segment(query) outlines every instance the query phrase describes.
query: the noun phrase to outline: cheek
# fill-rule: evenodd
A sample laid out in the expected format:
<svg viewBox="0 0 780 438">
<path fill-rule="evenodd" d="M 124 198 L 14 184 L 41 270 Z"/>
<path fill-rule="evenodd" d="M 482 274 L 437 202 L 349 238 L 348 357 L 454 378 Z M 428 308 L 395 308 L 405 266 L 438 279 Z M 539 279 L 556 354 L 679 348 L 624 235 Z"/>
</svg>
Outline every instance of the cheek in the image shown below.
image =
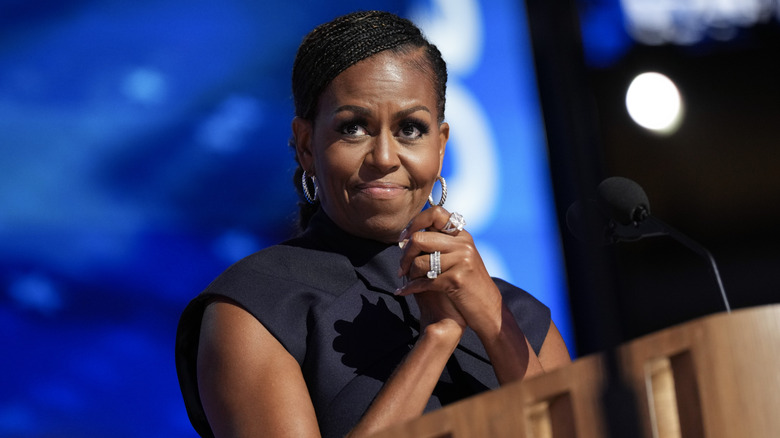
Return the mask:
<svg viewBox="0 0 780 438">
<path fill-rule="evenodd" d="M 356 161 L 355 154 L 344 151 L 336 147 L 331 147 L 318 151 L 320 152 L 316 158 L 317 170 L 323 183 L 327 186 L 327 190 L 334 191 L 342 190 L 347 182 L 354 174 L 359 166 L 359 162 Z"/>
<path fill-rule="evenodd" d="M 419 185 L 429 188 L 433 185 L 436 178 L 439 174 L 440 158 L 438 152 L 438 147 L 431 146 L 426 152 L 425 154 L 420 154 L 410 161 L 410 172 Z"/>
<path fill-rule="evenodd" d="M 314 161 L 315 171 L 319 180 L 323 183 L 327 184 L 327 180 L 331 180 L 337 177 L 341 172 L 340 167 L 344 167 L 345 157 L 339 157 L 339 149 L 334 145 L 335 139 L 331 138 L 331 132 L 327 129 L 323 123 L 317 123 L 314 132 L 312 143 L 312 152 Z"/>
</svg>

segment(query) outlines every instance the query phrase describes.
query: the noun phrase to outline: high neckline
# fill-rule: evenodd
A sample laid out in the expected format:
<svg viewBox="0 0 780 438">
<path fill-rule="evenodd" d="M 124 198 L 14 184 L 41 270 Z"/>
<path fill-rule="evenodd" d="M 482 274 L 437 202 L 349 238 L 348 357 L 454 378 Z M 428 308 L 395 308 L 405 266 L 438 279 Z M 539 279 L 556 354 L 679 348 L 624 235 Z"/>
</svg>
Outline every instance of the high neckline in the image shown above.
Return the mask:
<svg viewBox="0 0 780 438">
<path fill-rule="evenodd" d="M 376 287 L 391 292 L 402 285 L 401 279 L 397 275 L 397 271 L 400 265 L 401 249 L 397 244 L 390 244 L 353 235 L 345 231 L 329 218 L 323 210 L 319 209 L 312 217 L 303 237 L 313 238 L 321 244 L 325 250 L 343 255 L 348 258 L 359 274 Z"/>
</svg>

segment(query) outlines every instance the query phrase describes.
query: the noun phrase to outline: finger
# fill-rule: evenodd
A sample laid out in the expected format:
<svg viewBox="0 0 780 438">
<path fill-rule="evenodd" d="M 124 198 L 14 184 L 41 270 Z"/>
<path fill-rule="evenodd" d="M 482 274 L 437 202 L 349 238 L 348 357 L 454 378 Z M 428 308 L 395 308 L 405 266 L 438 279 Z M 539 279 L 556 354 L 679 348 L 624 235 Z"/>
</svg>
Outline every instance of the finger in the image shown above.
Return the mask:
<svg viewBox="0 0 780 438">
<path fill-rule="evenodd" d="M 463 229 L 457 236 L 449 234 L 423 231 L 419 231 L 412 234 L 409 239 L 404 241 L 400 244 L 403 251 L 399 263 L 399 277 L 406 275 L 410 275 L 409 271 L 416 258 L 422 256 L 426 256 L 435 251 L 440 251 L 441 254 L 449 254 L 448 258 L 451 262 L 450 265 L 463 258 L 454 255 L 461 252 L 468 254 L 477 252 L 472 237 L 469 232 Z"/>
<path fill-rule="evenodd" d="M 435 251 L 439 251 L 443 254 L 452 251 L 454 241 L 453 237 L 440 233 L 423 231 L 419 231 L 412 234 L 407 240 L 403 242 L 403 250 L 400 262 L 399 276 L 404 275 L 409 275 L 409 270 L 416 257 L 424 256 L 428 260 L 427 255 Z"/>
<path fill-rule="evenodd" d="M 449 216 L 446 222 L 439 230 L 443 233 L 451 235 L 457 235 L 465 229 L 466 222 L 462 214 L 456 212 L 452 212 Z"/>
<path fill-rule="evenodd" d="M 442 273 L 436 278 L 429 278 L 425 276 L 409 280 L 406 284 L 395 291 L 395 295 L 403 296 L 425 292 L 440 292 L 448 295 L 457 290 L 459 286 L 455 282 L 457 281 L 458 275 L 453 275 L 446 273 Z"/>
<path fill-rule="evenodd" d="M 433 280 L 426 277 L 418 278 L 410 281 L 406 284 L 395 291 L 395 295 L 400 296 L 405 296 L 434 290 L 433 287 Z"/>
<path fill-rule="evenodd" d="M 408 270 L 407 277 L 408 279 L 429 278 L 429 272 L 433 270 L 432 262 L 433 254 L 422 254 L 414 258 Z M 451 254 L 448 258 L 444 253 L 440 253 L 439 260 L 440 260 L 438 276 L 450 269 L 454 266 L 454 258 Z"/>
<path fill-rule="evenodd" d="M 410 235 L 419 230 L 441 230 L 446 224 L 450 217 L 450 213 L 442 207 L 438 206 L 434 206 L 421 212 L 414 217 L 402 232 L 399 238 L 399 242 L 409 238 Z"/>
</svg>

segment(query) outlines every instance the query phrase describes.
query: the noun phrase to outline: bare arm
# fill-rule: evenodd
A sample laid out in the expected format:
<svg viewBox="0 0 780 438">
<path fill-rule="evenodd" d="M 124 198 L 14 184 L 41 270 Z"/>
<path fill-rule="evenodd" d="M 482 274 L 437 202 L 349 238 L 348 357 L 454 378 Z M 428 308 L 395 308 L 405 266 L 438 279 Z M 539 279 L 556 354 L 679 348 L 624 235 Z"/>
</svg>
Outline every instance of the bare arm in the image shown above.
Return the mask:
<svg viewBox="0 0 780 438">
<path fill-rule="evenodd" d="M 316 437 L 320 435 L 314 409 L 298 363 L 260 322 L 242 308 L 228 301 L 217 301 L 208 306 L 204 315 L 198 355 L 198 378 L 201 398 L 210 426 L 217 437 L 265 436 L 270 437 Z M 412 419 L 421 415 L 448 359 L 456 347 L 463 329 L 452 321 L 446 319 L 427 326 L 416 344 L 382 389 L 360 422 L 351 433 L 350 437 L 365 436 L 397 422 Z"/>
<path fill-rule="evenodd" d="M 551 321 L 550 327 L 540 350 L 538 357 L 541 364 L 546 373 L 552 370 L 571 363 L 571 358 L 564 341 L 560 333 L 555 324 Z"/>
<path fill-rule="evenodd" d="M 458 343 L 462 334 L 462 328 L 454 321 L 446 319 L 426 326 L 420 339 L 385 385 L 366 414 L 358 425 L 348 436 L 352 438 L 369 435 L 391 425 L 416 418 L 421 415 L 448 360 Z"/>
<path fill-rule="evenodd" d="M 198 385 L 203 406 L 210 425 L 216 437 L 255 437 L 260 436 L 283 437 L 316 437 L 320 435 L 313 406 L 298 363 L 259 321 L 241 307 L 226 301 L 216 301 L 207 307 L 203 317 L 198 354 Z"/>
<path fill-rule="evenodd" d="M 515 318 L 507 308 L 503 306 L 501 327 L 496 336 L 492 338 L 483 338 L 482 341 L 493 365 L 498 381 L 502 384 L 542 374 L 571 362 L 567 348 L 555 324 L 551 320 L 549 329 L 541 348 L 538 357 L 517 324 Z"/>
<path fill-rule="evenodd" d="M 480 337 L 493 366 L 497 378 L 500 384 L 503 384 L 544 373 L 542 365 L 510 311 L 506 306 L 502 306 L 501 318 L 498 322 L 499 326 L 495 335 L 489 336 L 480 333 Z"/>
</svg>

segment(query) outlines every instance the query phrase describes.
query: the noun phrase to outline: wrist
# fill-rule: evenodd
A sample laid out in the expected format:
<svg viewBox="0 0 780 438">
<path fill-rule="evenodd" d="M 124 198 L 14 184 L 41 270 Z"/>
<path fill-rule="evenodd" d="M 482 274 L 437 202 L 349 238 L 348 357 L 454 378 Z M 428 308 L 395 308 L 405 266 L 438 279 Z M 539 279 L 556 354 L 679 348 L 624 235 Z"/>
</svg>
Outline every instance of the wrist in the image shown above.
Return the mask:
<svg viewBox="0 0 780 438">
<path fill-rule="evenodd" d="M 449 347 L 451 346 L 453 350 L 460 340 L 465 328 L 454 320 L 448 318 L 444 318 L 435 322 L 425 325 L 423 329 L 422 328 L 421 338 L 434 344 Z"/>
<path fill-rule="evenodd" d="M 495 347 L 501 348 L 510 345 L 514 345 L 520 340 L 524 341 L 525 338 L 514 317 L 510 310 L 502 304 L 500 312 L 501 316 L 488 325 L 489 330 L 483 330 L 477 333 L 480 340 L 486 348 Z"/>
</svg>

